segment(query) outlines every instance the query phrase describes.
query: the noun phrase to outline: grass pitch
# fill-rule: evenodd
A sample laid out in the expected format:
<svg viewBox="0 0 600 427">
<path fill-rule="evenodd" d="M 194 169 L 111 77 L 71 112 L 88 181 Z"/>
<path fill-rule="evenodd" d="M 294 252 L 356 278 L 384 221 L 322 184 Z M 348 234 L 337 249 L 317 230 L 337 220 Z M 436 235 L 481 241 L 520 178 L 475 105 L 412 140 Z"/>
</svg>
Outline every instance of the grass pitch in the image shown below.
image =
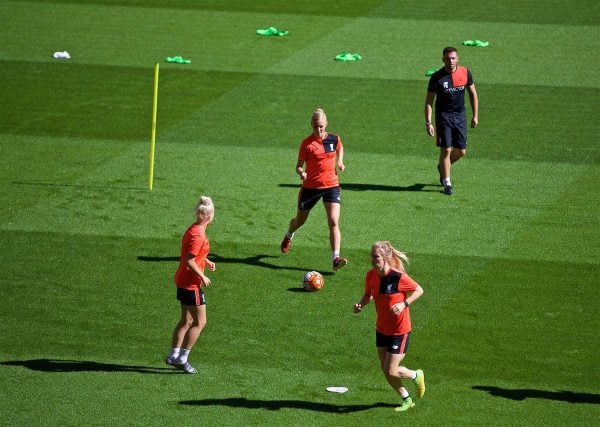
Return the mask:
<svg viewBox="0 0 600 427">
<path fill-rule="evenodd" d="M 597 367 L 600 241 L 597 216 L 600 149 L 596 147 L 599 83 L 592 72 L 599 67 L 599 8 L 596 2 L 528 1 L 471 2 L 458 19 L 449 20 L 445 10 L 456 10 L 456 2 L 332 1 L 168 1 L 12 1 L 0 3 L 2 102 L 0 106 L 0 195 L 4 208 L 0 212 L 0 381 L 0 423 L 8 425 L 146 424 L 233 425 L 391 425 L 404 421 L 424 425 L 591 425 L 600 421 L 599 371 Z M 394 413 L 398 400 L 379 371 L 373 341 L 374 307 L 355 316 L 350 309 L 360 296 L 371 242 L 387 238 L 410 255 L 409 273 L 425 288 L 425 295 L 411 308 L 414 328 L 406 364 L 427 372 L 427 395 L 405 414 Z M 289 255 L 279 254 L 279 242 L 293 213 L 299 183 L 293 171 L 299 143 L 309 132 L 309 115 L 317 105 L 327 110 L 331 132 L 339 132 L 346 147 L 342 213 L 343 253 L 351 263 L 337 274 L 328 274 L 330 265 L 325 216 L 319 205 L 297 235 Z M 480 126 L 469 133 L 469 154 L 453 169 L 454 197 L 440 195 L 435 168 L 437 152 L 422 126 L 427 69 L 441 65 L 441 49 L 448 44 L 458 46 L 462 64 L 472 69 L 480 98 Z M 182 233 L 192 220 L 192 206 L 201 193 L 214 197 L 217 217 L 210 230 L 211 256 L 218 266 L 207 292 L 208 324 L 190 358 L 201 374 L 182 375 L 162 363 L 178 313 L 172 282 Z M 147 190 L 153 64 L 161 61 L 154 191 Z M 325 289 L 314 294 L 301 291 L 302 274 L 313 269 L 325 272 Z M 285 38 L 256 37 L 255 30 L 273 25 L 291 31 Z M 363 61 L 341 64 L 332 60 L 341 50 L 361 53 Z M 491 41 L 486 49 L 461 47 L 462 40 L 477 38 Z M 166 64 L 165 56 L 189 57 L 190 65 Z M 343 396 L 325 392 L 331 384 L 350 388 Z M 53 51 L 70 51 L 70 61 L 52 60 Z"/>
</svg>

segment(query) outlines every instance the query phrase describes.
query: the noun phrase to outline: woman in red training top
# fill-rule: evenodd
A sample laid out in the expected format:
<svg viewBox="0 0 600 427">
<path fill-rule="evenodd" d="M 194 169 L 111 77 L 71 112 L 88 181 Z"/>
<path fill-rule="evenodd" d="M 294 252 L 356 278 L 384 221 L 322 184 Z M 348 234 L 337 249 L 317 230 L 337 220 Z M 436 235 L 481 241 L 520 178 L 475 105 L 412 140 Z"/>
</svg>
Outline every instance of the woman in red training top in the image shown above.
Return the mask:
<svg viewBox="0 0 600 427">
<path fill-rule="evenodd" d="M 425 392 L 424 374 L 422 370 L 411 370 L 401 365 L 407 350 L 411 328 L 409 306 L 417 300 L 424 292 L 420 285 L 410 278 L 404 270 L 403 261 L 408 262 L 407 256 L 393 247 L 389 241 L 378 241 L 373 244 L 371 251 L 371 260 L 372 268 L 366 273 L 365 291 L 359 303 L 354 305 L 354 312 L 359 313 L 373 298 L 377 315 L 376 324 L 376 345 L 381 368 L 389 384 L 403 399 L 401 406 L 397 407 L 395 411 L 404 411 L 411 408 L 415 405 L 407 390 L 402 383 L 403 378 L 413 380 L 417 389 L 417 397 L 422 397 Z"/>
<path fill-rule="evenodd" d="M 211 285 L 211 281 L 204 273 L 205 264 L 210 271 L 215 271 L 216 267 L 215 263 L 207 259 L 210 247 L 206 234 L 206 228 L 214 219 L 214 206 L 211 197 L 201 196 L 195 208 L 196 222 L 187 229 L 182 239 L 180 262 L 179 267 L 174 276 L 174 281 L 177 288 L 177 298 L 181 304 L 181 318 L 174 330 L 172 338 L 172 350 L 165 360 L 167 364 L 174 366 L 190 374 L 194 374 L 198 372 L 188 361 L 188 356 L 203 329 L 206 324 L 206 303 L 202 287 Z"/>
<path fill-rule="evenodd" d="M 341 238 L 339 224 L 341 197 L 341 191 L 336 170 L 344 171 L 345 167 L 343 160 L 344 156 L 343 144 L 339 135 L 326 132 L 326 128 L 328 124 L 325 112 L 321 109 L 316 109 L 313 113 L 311 119 L 312 134 L 303 140 L 300 147 L 296 168 L 296 172 L 303 183 L 298 196 L 298 200 L 296 216 L 291 219 L 287 232 L 281 242 L 280 248 L 283 253 L 288 253 L 294 233 L 306 222 L 312 208 L 322 198 L 328 219 L 330 245 L 332 252 L 332 267 L 335 272 L 347 264 L 347 259 L 340 256 Z"/>
</svg>

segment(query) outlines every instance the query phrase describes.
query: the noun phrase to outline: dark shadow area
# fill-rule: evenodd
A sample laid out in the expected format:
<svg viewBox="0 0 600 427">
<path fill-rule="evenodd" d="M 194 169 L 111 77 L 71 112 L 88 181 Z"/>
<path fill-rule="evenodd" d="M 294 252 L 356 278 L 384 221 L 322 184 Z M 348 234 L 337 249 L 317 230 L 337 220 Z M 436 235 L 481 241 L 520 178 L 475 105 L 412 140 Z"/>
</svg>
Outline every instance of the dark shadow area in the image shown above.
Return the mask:
<svg viewBox="0 0 600 427">
<path fill-rule="evenodd" d="M 398 406 L 381 402 L 367 405 L 339 405 L 317 402 L 313 402 L 297 400 L 251 400 L 244 398 L 226 398 L 222 399 L 214 399 L 192 400 L 180 401 L 179 403 L 183 405 L 196 406 L 224 406 L 234 408 L 259 409 L 269 410 L 292 409 L 300 409 L 320 412 L 341 413 L 350 413 L 368 410 L 375 408 L 392 408 Z"/>
<path fill-rule="evenodd" d="M 600 394 L 586 393 L 582 393 L 567 391 L 549 391 L 533 389 L 507 389 L 489 386 L 473 386 L 472 389 L 488 392 L 491 396 L 501 397 L 509 399 L 521 401 L 530 398 L 544 399 L 574 403 L 600 404 Z"/>
<path fill-rule="evenodd" d="M 300 267 L 278 266 L 262 260 L 266 258 L 280 258 L 277 256 L 263 254 L 244 258 L 230 258 L 211 253 L 208 258 L 212 261 L 218 264 L 223 263 L 243 264 L 277 270 L 288 270 L 301 271 L 306 272 L 314 269 Z M 140 261 L 153 262 L 161 262 L 165 261 L 174 262 L 178 262 L 180 258 L 176 256 L 165 257 L 147 256 L 139 256 L 136 258 Z M 333 272 L 322 272 L 321 274 L 325 276 L 333 275 Z"/>
<path fill-rule="evenodd" d="M 147 374 L 182 374 L 185 372 L 170 368 L 162 368 L 142 366 L 123 365 L 90 361 L 61 360 L 57 359 L 31 359 L 33 360 L 11 361 L 6 361 L 0 362 L 1 365 L 16 366 L 20 366 L 34 371 L 60 373 L 71 372 L 131 372 Z"/>
<path fill-rule="evenodd" d="M 287 289 L 289 292 L 298 293 L 307 293 L 309 292 L 302 287 L 304 286 L 300 286 L 298 287 L 291 287 Z"/>
<path fill-rule="evenodd" d="M 347 183 L 342 183 L 341 186 L 342 190 L 357 191 L 380 191 L 401 192 L 405 191 L 414 192 L 418 192 L 422 191 L 427 192 L 439 192 L 440 190 L 438 184 L 431 184 L 417 183 L 407 186 L 396 186 L 373 184 Z M 302 184 L 279 184 L 279 187 L 288 188 L 300 188 Z M 426 187 L 435 187 L 435 189 L 426 189 Z"/>
</svg>

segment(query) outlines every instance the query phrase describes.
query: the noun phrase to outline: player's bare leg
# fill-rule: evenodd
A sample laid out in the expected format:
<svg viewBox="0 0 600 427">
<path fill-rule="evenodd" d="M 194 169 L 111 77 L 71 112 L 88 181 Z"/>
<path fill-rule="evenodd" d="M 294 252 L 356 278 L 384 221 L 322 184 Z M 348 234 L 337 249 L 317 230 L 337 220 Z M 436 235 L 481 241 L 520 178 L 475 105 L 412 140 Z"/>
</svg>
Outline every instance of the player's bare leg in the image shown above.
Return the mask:
<svg viewBox="0 0 600 427">
<path fill-rule="evenodd" d="M 341 244 L 341 234 L 339 226 L 339 220 L 341 209 L 340 203 L 335 203 L 325 202 L 324 204 L 327 216 L 329 231 L 330 245 L 332 252 L 332 260 L 333 270 L 335 271 L 347 265 L 347 259 L 340 256 Z"/>
<path fill-rule="evenodd" d="M 291 245 L 291 241 L 293 237 L 295 231 L 299 229 L 306 221 L 309 215 L 310 210 L 302 210 L 298 209 L 296 216 L 290 222 L 287 233 L 283 238 L 280 245 L 281 250 L 283 253 L 287 253 Z"/>
<path fill-rule="evenodd" d="M 400 368 L 407 369 L 400 366 L 405 354 L 395 354 L 389 353 L 385 347 L 378 347 L 377 350 L 381 368 L 388 383 L 400 396 L 402 399 L 401 405 L 394 410 L 399 411 L 405 411 L 415 406 L 409 393 L 402 383 L 402 379 L 406 373 Z"/>
<path fill-rule="evenodd" d="M 443 192 L 447 195 L 452 195 L 452 186 L 450 177 L 451 163 L 451 156 L 452 148 L 440 147 L 439 165 L 438 169 L 440 173 L 440 179 L 441 183 L 444 188 Z"/>
</svg>

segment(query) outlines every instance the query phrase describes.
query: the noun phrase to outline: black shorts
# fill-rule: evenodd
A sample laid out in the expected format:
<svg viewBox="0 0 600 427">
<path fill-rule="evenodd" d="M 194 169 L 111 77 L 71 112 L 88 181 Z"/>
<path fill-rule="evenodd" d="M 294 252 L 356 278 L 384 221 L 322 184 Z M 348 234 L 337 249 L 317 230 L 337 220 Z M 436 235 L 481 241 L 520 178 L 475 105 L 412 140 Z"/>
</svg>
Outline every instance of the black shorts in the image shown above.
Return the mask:
<svg viewBox="0 0 600 427">
<path fill-rule="evenodd" d="M 204 292 L 203 293 L 202 289 L 190 290 L 184 289 L 177 287 L 177 298 L 181 303 L 181 305 L 196 306 L 205 305 L 206 303 Z"/>
<path fill-rule="evenodd" d="M 298 209 L 303 210 L 311 210 L 322 197 L 324 203 L 341 203 L 341 190 L 340 186 L 321 189 L 317 189 L 301 188 L 298 198 Z"/>
<path fill-rule="evenodd" d="M 436 117 L 436 146 L 447 148 L 452 147 L 460 149 L 467 149 L 467 135 L 466 114 L 449 114 Z"/>
<path fill-rule="evenodd" d="M 409 342 L 410 332 L 402 335 L 386 335 L 376 331 L 376 347 L 386 347 L 387 352 L 394 354 L 405 354 L 407 351 Z"/>
</svg>

